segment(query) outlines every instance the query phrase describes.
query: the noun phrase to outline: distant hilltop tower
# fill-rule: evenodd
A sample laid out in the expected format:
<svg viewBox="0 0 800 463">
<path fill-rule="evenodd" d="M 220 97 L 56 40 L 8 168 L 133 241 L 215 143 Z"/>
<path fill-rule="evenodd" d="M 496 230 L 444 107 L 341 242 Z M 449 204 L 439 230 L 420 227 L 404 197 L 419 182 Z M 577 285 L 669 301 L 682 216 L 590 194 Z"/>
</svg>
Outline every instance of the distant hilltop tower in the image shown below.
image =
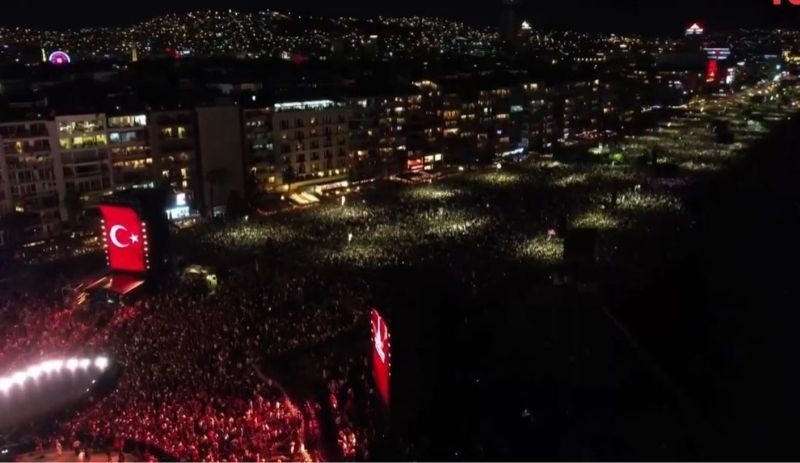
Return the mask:
<svg viewBox="0 0 800 463">
<path fill-rule="evenodd" d="M 499 32 L 502 38 L 507 41 L 510 42 L 514 41 L 516 34 L 517 25 L 516 14 L 519 3 L 519 0 L 502 0 L 502 5 L 500 15 L 499 28 Z"/>
<path fill-rule="evenodd" d="M 685 36 L 688 37 L 692 37 L 701 36 L 703 35 L 705 31 L 704 29 L 699 23 L 695 22 L 685 30 Z"/>
<path fill-rule="evenodd" d="M 131 51 L 130 55 L 130 59 L 132 63 L 138 62 L 138 51 L 135 44 L 131 43 L 130 47 Z"/>
</svg>

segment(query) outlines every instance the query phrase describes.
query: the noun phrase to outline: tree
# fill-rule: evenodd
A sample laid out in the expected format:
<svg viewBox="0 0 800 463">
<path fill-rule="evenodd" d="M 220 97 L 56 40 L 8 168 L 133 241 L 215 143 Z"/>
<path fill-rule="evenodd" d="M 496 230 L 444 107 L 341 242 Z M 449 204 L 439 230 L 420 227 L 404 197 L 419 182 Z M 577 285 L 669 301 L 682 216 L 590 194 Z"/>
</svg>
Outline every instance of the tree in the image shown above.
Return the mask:
<svg viewBox="0 0 800 463">
<path fill-rule="evenodd" d="M 38 214 L 13 212 L 5 216 L 0 219 L 0 229 L 3 233 L 3 237 L 5 246 L 14 246 L 20 243 L 28 241 L 33 238 L 36 238 L 36 229 L 41 226 L 41 219 Z"/>
<path fill-rule="evenodd" d="M 64 205 L 67 212 L 67 218 L 70 223 L 75 224 L 77 223 L 83 211 L 84 207 L 83 201 L 78 193 L 74 189 L 66 192 L 64 199 Z"/>
</svg>

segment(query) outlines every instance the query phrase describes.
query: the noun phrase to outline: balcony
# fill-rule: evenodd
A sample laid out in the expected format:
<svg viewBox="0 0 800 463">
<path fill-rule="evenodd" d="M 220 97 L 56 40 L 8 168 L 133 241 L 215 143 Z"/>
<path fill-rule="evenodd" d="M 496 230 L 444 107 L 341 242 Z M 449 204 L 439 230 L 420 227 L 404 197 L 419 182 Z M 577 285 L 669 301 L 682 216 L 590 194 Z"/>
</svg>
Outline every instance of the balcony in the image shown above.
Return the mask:
<svg viewBox="0 0 800 463">
<path fill-rule="evenodd" d="M 4 127 L 0 128 L 0 138 L 8 139 L 31 138 L 41 138 L 48 137 L 49 135 L 46 125 L 37 125 L 29 128 L 19 127 Z"/>
<path fill-rule="evenodd" d="M 4 154 L 9 155 L 28 155 L 45 154 L 49 154 L 51 150 L 49 143 L 45 144 L 37 145 L 30 146 L 32 145 L 17 145 L 5 146 L 3 150 Z"/>
<path fill-rule="evenodd" d="M 129 116 L 108 117 L 108 129 L 119 129 L 142 128 L 147 126 L 147 117 L 144 115 L 133 115 Z"/>
<path fill-rule="evenodd" d="M 157 116 L 155 121 L 157 125 L 161 126 L 180 125 L 189 125 L 193 123 L 192 117 L 189 115 L 162 115 Z"/>
</svg>

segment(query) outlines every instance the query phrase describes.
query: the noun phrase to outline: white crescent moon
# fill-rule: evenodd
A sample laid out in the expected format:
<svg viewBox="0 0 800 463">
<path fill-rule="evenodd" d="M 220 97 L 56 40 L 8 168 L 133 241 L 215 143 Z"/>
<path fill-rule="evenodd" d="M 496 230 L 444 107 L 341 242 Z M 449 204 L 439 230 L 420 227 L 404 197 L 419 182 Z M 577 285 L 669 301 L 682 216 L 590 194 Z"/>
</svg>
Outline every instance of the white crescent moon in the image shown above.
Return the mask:
<svg viewBox="0 0 800 463">
<path fill-rule="evenodd" d="M 109 232 L 109 237 L 111 241 L 116 247 L 120 248 L 124 248 L 129 247 L 130 243 L 126 244 L 122 244 L 117 237 L 117 231 L 122 230 L 128 231 L 125 226 L 119 225 L 113 225 Z"/>
<path fill-rule="evenodd" d="M 375 336 L 374 340 L 375 348 L 381 361 L 385 363 L 384 341 L 383 324 L 379 318 L 375 325 Z"/>
</svg>

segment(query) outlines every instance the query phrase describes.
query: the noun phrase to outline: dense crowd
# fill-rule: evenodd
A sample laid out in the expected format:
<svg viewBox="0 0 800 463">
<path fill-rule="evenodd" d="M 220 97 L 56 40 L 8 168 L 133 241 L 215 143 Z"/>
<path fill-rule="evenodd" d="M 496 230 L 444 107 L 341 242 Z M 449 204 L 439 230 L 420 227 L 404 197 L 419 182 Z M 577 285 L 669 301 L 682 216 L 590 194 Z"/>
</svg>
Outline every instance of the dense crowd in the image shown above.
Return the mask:
<svg viewBox="0 0 800 463">
<path fill-rule="evenodd" d="M 103 314 L 79 314 L 59 296 L 46 297 L 37 291 L 6 291 L 0 303 L 0 371 L 9 371 L 23 367 L 56 352 L 63 356 L 81 350 L 88 342 L 103 334 L 99 328 L 105 318 Z"/>
<path fill-rule="evenodd" d="M 131 305 L 114 312 L 70 307 L 57 297 L 49 298 L 34 292 L 9 292 L 0 299 L 0 370 L 5 371 L 51 355 L 63 356 L 83 349 L 106 353 L 124 369 L 112 393 L 95 396 L 87 407 L 60 423 L 56 436 L 68 443 L 76 439 L 107 447 L 109 442 L 132 442 L 158 449 L 177 459 L 199 461 L 265 461 L 319 459 L 319 437 L 319 404 L 296 405 L 279 385 L 260 373 L 288 354 L 307 355 L 326 391 L 326 406 L 332 411 L 338 449 L 346 460 L 366 459 L 377 428 L 369 412 L 377 400 L 368 371 L 367 346 L 358 354 L 343 355 L 325 346 L 348 333 L 365 329 L 367 311 L 375 303 L 374 286 L 385 283 L 381 270 L 433 263 L 466 292 L 503 281 L 505 264 L 559 265 L 564 255 L 564 235 L 568 228 L 595 228 L 610 238 L 615 253 L 628 245 L 621 232 L 681 215 L 683 206 L 679 198 L 684 181 L 656 182 L 643 167 L 600 162 L 577 165 L 545 161 L 467 173 L 431 185 L 402 188 L 379 188 L 347 197 L 347 201 L 231 224 L 211 224 L 178 234 L 175 243 L 178 254 L 218 271 L 220 284 L 214 292 L 202 284 L 172 279 Z M 711 166 L 714 156 L 731 155 L 738 147 L 707 147 L 707 135 L 696 134 L 686 119 L 679 137 L 671 134 L 681 126 L 670 126 L 660 135 L 647 134 L 630 140 L 628 156 L 645 152 L 656 142 L 670 147 L 668 153 L 697 144 L 695 156 L 682 155 L 677 161 Z M 761 129 L 749 125 L 735 128 L 743 138 Z M 685 169 L 678 180 L 702 170 Z"/>
<path fill-rule="evenodd" d="M 279 389 L 263 382 L 256 373 L 258 366 L 285 352 L 311 347 L 356 326 L 364 304 L 359 293 L 344 280 L 325 285 L 323 275 L 312 272 L 294 273 L 265 270 L 251 274 L 231 274 L 213 295 L 200 285 L 171 284 L 136 305 L 136 314 L 121 315 L 111 323 L 117 326 L 108 346 L 125 369 L 116 390 L 64 425 L 64 434 L 80 433 L 106 439 L 116 436 L 157 447 L 180 459 L 211 461 L 225 461 L 285 458 L 296 459 L 304 452 L 303 414 Z"/>
<path fill-rule="evenodd" d="M 375 439 L 381 427 L 377 422 L 381 406 L 371 378 L 367 343 L 358 343 L 355 350 L 318 353 L 313 360 L 321 369 L 327 395 L 327 405 L 332 412 L 337 432 L 336 437 L 338 448 L 343 458 L 348 461 L 360 461 L 369 460 L 371 442 Z"/>
<path fill-rule="evenodd" d="M 304 430 L 317 427 L 313 416 L 294 404 L 277 384 L 256 374 L 260 367 L 288 352 L 311 348 L 354 328 L 364 318 L 366 289 L 358 279 L 349 279 L 341 273 L 334 277 L 317 271 L 268 267 L 266 261 L 258 271 L 226 274 L 220 287 L 213 294 L 203 285 L 174 280 L 130 306 L 117 310 L 111 320 L 102 317 L 113 312 L 99 308 L 66 308 L 59 299 L 21 294 L 3 301 L 0 311 L 3 321 L 3 348 L 0 360 L 4 371 L 36 359 L 79 350 L 106 351 L 125 369 L 112 393 L 94 398 L 89 406 L 61 424 L 57 434 L 64 441 L 79 439 L 96 447 L 118 439 L 157 449 L 176 459 L 203 461 L 268 461 L 319 458 L 317 453 L 305 448 Z"/>
</svg>

